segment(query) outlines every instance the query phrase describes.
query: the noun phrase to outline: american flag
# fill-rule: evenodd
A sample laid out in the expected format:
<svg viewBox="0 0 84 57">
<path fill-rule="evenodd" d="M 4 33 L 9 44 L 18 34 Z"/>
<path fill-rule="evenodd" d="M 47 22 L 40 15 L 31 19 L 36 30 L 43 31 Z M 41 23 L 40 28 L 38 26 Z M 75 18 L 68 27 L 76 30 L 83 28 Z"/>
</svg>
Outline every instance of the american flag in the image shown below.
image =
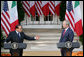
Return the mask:
<svg viewBox="0 0 84 57">
<path fill-rule="evenodd" d="M 75 24 L 74 19 L 74 13 L 73 8 L 72 1 L 67 1 L 67 5 L 66 9 L 65 20 L 69 20 L 71 29 L 74 31 L 75 31 L 75 27 L 74 22 Z"/>
<path fill-rule="evenodd" d="M 60 7 L 61 1 L 22 1 L 23 8 L 25 12 L 26 12 L 29 17 L 31 16 L 29 15 L 35 16 L 36 10 L 38 15 L 39 16 L 44 14 L 45 16 L 49 15 L 49 10 L 51 14 L 54 15 L 55 15 L 55 11 L 58 16 L 59 16 Z"/>
<path fill-rule="evenodd" d="M 24 10 L 30 18 L 30 14 L 31 15 L 29 11 L 30 9 L 30 4 L 29 3 L 31 2 L 27 1 L 22 1 L 22 5 Z"/>
<path fill-rule="evenodd" d="M 55 2 L 53 1 L 49 1 L 49 9 L 52 15 L 55 15 Z"/>
<path fill-rule="evenodd" d="M 35 7 L 37 11 L 38 15 L 39 16 L 43 14 L 42 9 L 41 10 L 42 6 L 41 7 L 42 2 L 40 1 L 35 1 Z"/>
<path fill-rule="evenodd" d="M 7 36 L 8 36 L 8 35 L 10 31 L 10 20 L 9 22 L 10 19 L 8 7 L 8 5 L 7 1 L 4 1 L 3 10 L 1 14 L 1 26 L 2 28 L 5 32 Z"/>
</svg>

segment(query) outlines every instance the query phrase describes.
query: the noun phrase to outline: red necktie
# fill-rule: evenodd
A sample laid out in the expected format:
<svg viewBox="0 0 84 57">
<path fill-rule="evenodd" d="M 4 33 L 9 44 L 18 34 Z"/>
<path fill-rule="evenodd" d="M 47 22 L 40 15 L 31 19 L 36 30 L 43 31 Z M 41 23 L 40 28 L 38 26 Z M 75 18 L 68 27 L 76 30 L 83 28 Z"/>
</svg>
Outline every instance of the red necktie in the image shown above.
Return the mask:
<svg viewBox="0 0 84 57">
<path fill-rule="evenodd" d="M 63 33 L 63 37 L 64 35 L 66 31 L 66 29 Z"/>
</svg>

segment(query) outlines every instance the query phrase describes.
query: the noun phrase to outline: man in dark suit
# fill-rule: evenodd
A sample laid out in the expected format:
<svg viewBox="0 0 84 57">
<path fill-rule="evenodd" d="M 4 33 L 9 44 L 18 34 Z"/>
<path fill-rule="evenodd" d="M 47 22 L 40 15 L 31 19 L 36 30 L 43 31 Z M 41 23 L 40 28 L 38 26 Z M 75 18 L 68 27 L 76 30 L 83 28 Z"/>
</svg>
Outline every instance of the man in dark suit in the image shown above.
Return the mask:
<svg viewBox="0 0 84 57">
<path fill-rule="evenodd" d="M 70 24 L 68 20 L 64 20 L 63 23 L 63 28 L 65 29 L 62 30 L 61 37 L 59 42 L 65 42 L 69 41 L 72 42 L 74 38 L 74 33 L 70 27 L 69 28 L 69 24 Z M 61 50 L 61 55 L 63 56 L 67 56 L 66 52 L 67 53 L 68 51 L 71 55 L 72 53 L 73 48 L 70 49 L 66 48 L 64 49 L 63 47 Z"/>
<path fill-rule="evenodd" d="M 30 37 L 24 34 L 24 32 L 22 32 L 22 26 L 21 25 L 17 25 L 15 29 L 15 31 L 10 32 L 8 36 L 5 41 L 6 42 L 12 41 L 10 42 L 13 43 L 14 42 L 19 43 L 23 43 L 24 38 L 25 39 L 30 40 L 38 40 L 39 38 L 39 36 L 34 37 Z M 18 52 L 19 56 L 22 56 L 23 53 L 23 49 L 10 49 L 10 52 L 12 56 L 16 53 L 14 52 Z"/>
</svg>

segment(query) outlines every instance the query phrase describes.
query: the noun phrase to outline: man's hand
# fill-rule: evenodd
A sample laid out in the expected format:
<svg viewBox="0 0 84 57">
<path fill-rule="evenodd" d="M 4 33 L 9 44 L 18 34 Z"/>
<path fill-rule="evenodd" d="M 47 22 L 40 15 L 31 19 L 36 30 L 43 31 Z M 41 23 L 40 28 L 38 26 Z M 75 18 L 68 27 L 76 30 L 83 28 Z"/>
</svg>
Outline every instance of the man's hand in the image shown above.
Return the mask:
<svg viewBox="0 0 84 57">
<path fill-rule="evenodd" d="M 37 41 L 40 37 L 38 36 L 37 36 L 35 37 Z"/>
</svg>

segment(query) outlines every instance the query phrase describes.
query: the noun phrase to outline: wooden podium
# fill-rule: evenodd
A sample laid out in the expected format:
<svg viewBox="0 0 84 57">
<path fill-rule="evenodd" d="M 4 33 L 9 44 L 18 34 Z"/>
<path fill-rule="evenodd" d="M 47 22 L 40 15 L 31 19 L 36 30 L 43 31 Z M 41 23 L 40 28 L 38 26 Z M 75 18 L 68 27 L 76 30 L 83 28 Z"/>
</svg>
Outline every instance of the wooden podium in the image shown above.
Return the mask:
<svg viewBox="0 0 84 57">
<path fill-rule="evenodd" d="M 14 49 L 12 50 L 21 49 L 26 49 L 27 45 L 26 43 L 17 43 L 13 42 L 15 43 L 5 43 L 4 45 L 4 49 Z M 18 51 L 17 52 L 13 52 L 15 53 L 11 56 L 19 56 Z"/>
<path fill-rule="evenodd" d="M 66 56 L 71 56 L 72 55 L 70 51 L 70 49 L 79 48 L 80 46 L 79 42 L 72 42 L 69 41 L 65 42 L 57 43 L 57 47 L 63 49 L 65 49 L 66 51 Z M 66 50 L 68 49 L 68 51 Z"/>
</svg>

